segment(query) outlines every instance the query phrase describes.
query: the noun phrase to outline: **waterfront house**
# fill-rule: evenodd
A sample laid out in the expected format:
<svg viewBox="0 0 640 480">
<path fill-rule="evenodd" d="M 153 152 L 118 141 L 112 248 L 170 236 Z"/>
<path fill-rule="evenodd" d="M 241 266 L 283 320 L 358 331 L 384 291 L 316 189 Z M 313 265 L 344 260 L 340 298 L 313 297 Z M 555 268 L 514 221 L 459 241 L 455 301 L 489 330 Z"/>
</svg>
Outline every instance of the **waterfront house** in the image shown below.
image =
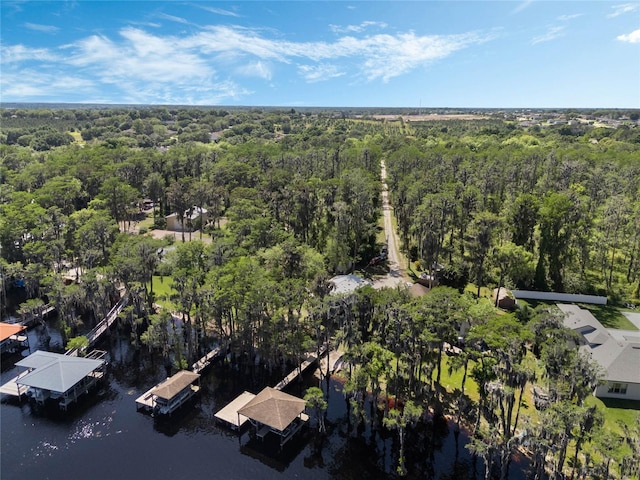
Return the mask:
<svg viewBox="0 0 640 480">
<path fill-rule="evenodd" d="M 575 305 L 557 304 L 558 308 L 565 314 L 564 325 L 578 333 L 580 348 L 587 353 L 602 367 L 604 374 L 604 382 L 596 388 L 594 393 L 596 397 L 640 400 L 640 346 L 640 332 L 637 336 L 629 334 L 613 336 L 590 312 Z"/>
</svg>

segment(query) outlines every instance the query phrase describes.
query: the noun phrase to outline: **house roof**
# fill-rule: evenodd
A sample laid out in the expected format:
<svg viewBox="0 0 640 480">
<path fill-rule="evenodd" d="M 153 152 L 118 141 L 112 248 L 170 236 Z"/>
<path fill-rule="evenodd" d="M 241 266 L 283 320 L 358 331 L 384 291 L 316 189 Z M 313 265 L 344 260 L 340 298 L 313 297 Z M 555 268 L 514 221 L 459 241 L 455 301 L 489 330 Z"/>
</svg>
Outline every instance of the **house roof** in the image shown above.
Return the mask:
<svg viewBox="0 0 640 480">
<path fill-rule="evenodd" d="M 198 219 L 201 215 L 205 215 L 209 212 L 204 208 L 196 206 L 193 206 L 191 210 L 191 215 L 189 215 L 189 209 L 185 210 L 183 216 L 184 220 L 190 220 L 188 219 L 194 220 Z M 170 218 L 179 217 L 175 212 L 165 216 L 166 219 Z"/>
<path fill-rule="evenodd" d="M 177 373 L 160 384 L 150 392 L 158 397 L 166 400 L 170 400 L 179 393 L 195 381 L 200 378 L 200 374 L 184 370 Z"/>
<path fill-rule="evenodd" d="M 103 365 L 106 361 L 70 356 L 48 352 L 36 351 L 28 357 L 15 364 L 21 367 L 33 368 L 34 370 L 21 377 L 17 382 L 22 385 L 63 393 L 67 391 L 79 382 L 90 373 Z"/>
<path fill-rule="evenodd" d="M 590 354 L 591 358 L 599 364 L 605 371 L 605 380 L 629 383 L 640 383 L 640 343 L 635 338 L 631 341 L 614 338 L 609 332 L 590 312 L 575 305 L 557 304 L 558 308 L 565 313 L 564 325 L 580 334 L 586 344 L 581 348 Z"/>
<path fill-rule="evenodd" d="M 594 317 L 590 311 L 583 309 L 576 305 L 572 304 L 557 304 L 557 307 L 565 314 L 564 323 L 565 327 L 576 330 L 586 327 L 591 327 L 597 330 L 606 331 L 605 327 Z"/>
<path fill-rule="evenodd" d="M 15 363 L 16 366 L 25 368 L 30 369 L 36 369 L 46 365 L 57 359 L 61 355 L 60 354 L 53 353 L 39 350 L 25 358 Z"/>
<path fill-rule="evenodd" d="M 640 383 L 640 343 L 628 343 L 618 350 L 618 354 L 612 359 L 607 369 L 607 380 L 612 381 L 631 383 Z"/>
<path fill-rule="evenodd" d="M 409 294 L 413 297 L 420 297 L 424 295 L 429 292 L 429 288 L 425 286 L 418 283 L 414 283 L 410 288 L 409 286 Z"/>
<path fill-rule="evenodd" d="M 371 285 L 371 282 L 352 274 L 346 275 L 338 275 L 333 277 L 328 281 L 334 285 L 332 292 L 337 294 L 346 293 L 350 293 L 354 291 L 358 288 L 367 285 Z"/>
<path fill-rule="evenodd" d="M 237 411 L 238 413 L 262 424 L 266 425 L 279 431 L 283 431 L 304 411 L 306 403 L 303 399 L 282 392 L 271 387 L 268 387 L 264 389 L 243 407 Z"/>
<path fill-rule="evenodd" d="M 502 300 L 505 299 L 509 300 L 514 301 L 515 299 L 512 292 L 508 289 L 504 287 L 500 287 L 502 288 L 495 288 L 492 293 L 492 297 L 495 299 L 496 295 L 500 294 L 499 295 L 498 300 Z"/>
<path fill-rule="evenodd" d="M 3 341 L 11 337 L 11 336 L 21 332 L 27 328 L 23 325 L 17 324 L 12 324 L 0 322 L 0 341 Z"/>
</svg>

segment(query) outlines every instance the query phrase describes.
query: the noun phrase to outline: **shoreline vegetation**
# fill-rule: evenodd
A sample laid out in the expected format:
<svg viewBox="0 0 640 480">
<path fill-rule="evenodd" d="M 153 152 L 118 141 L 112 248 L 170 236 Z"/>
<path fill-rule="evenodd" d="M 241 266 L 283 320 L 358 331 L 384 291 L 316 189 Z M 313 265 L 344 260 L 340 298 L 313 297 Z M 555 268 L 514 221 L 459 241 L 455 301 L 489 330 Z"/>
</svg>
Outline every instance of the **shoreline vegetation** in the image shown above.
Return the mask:
<svg viewBox="0 0 640 480">
<path fill-rule="evenodd" d="M 0 261 L 3 294 L 21 292 L 23 303 L 1 314 L 36 315 L 44 303 L 56 306 L 65 345 L 102 318 L 123 291 L 131 300 L 119 316 L 119 327 L 130 333 L 131 347 L 157 356 L 174 370 L 191 364 L 212 344 L 225 342 L 231 357 L 274 372 L 299 363 L 303 355 L 327 344 L 344 352 L 341 377 L 353 436 L 365 425 L 394 436 L 395 475 L 414 475 L 416 446 L 406 441 L 425 421 L 442 415 L 469 431 L 468 450 L 483 462 L 484 478 L 508 478 L 512 459 L 518 452 L 526 458 L 530 477 L 637 478 L 640 467 L 640 402 L 623 403 L 591 396 L 602 375 L 598 365 L 581 353 L 555 306 L 533 301 L 514 311 L 497 310 L 490 294 L 495 287 L 606 295 L 608 306 L 586 306 L 607 328 L 638 330 L 621 312 L 634 312 L 640 303 L 640 134 L 639 111 L 603 109 L 488 110 L 472 109 L 341 109 L 132 106 L 2 105 L 0 112 Z M 354 273 L 374 284 L 339 296 L 331 291 L 331 276 Z M 320 427 L 327 408 L 316 390 L 306 400 Z M 428 283 L 422 295 L 412 296 L 402 276 L 405 268 L 411 279 Z M 391 253 L 385 224 L 393 225 L 398 252 Z M 533 387 L 546 394 L 546 404 L 538 409 Z M 367 399 L 382 407 L 376 416 L 366 411 Z M 390 205 L 383 203 L 382 171 Z M 390 212 L 390 221 L 382 222 L 383 210 Z"/>
</svg>

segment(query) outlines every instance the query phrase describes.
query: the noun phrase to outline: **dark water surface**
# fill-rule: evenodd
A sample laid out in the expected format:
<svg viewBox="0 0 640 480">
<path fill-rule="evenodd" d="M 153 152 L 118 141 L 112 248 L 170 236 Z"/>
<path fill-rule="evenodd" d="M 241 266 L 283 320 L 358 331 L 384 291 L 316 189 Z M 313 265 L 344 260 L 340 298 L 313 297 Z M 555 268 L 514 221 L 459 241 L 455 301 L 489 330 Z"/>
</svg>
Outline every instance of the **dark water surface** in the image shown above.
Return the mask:
<svg viewBox="0 0 640 480">
<path fill-rule="evenodd" d="M 393 443 L 397 440 L 392 433 L 372 433 L 368 426 L 358 434 L 347 422 L 346 406 L 340 382 L 332 380 L 329 385 L 328 437 L 320 446 L 316 441 L 315 428 L 310 428 L 288 443 L 281 453 L 271 442 L 252 440 L 246 431 L 241 438 L 215 422 L 212 415 L 245 389 L 257 393 L 261 388 L 252 376 L 217 364 L 205 371 L 201 380 L 201 399 L 183 410 L 169 422 L 158 423 L 150 416 L 136 411 L 135 398 L 166 377 L 165 367 L 142 354 L 137 357 L 124 338 L 113 333 L 101 347 L 109 351 L 110 368 L 108 382 L 101 391 L 83 399 L 67 413 L 34 411 L 27 401 L 20 403 L 3 401 L 0 407 L 1 451 L 0 479 L 4 480 L 23 479 L 145 479 L 164 480 L 304 478 L 309 479 L 360 479 L 393 477 L 397 463 Z M 460 435 L 458 449 L 450 428 L 443 422 L 432 429 L 412 432 L 407 436 L 407 464 L 410 478 L 458 479 L 480 477 L 483 469 L 479 462 L 476 473 L 464 445 L 465 437 Z M 17 374 L 13 359 L 3 361 L 1 379 L 3 383 Z M 306 386 L 319 384 L 310 374 L 303 385 L 297 383 L 288 392 L 301 397 Z M 33 352 L 38 344 L 38 332 L 41 326 L 28 332 Z M 51 328 L 52 348 L 62 348 L 59 334 Z"/>
</svg>

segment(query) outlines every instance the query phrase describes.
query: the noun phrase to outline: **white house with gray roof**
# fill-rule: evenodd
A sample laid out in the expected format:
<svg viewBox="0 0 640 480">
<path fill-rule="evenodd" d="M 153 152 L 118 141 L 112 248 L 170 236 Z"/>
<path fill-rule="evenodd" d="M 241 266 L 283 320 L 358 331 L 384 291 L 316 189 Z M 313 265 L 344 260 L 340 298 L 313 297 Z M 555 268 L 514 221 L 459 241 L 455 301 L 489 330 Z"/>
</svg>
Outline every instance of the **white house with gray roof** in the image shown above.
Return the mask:
<svg viewBox="0 0 640 480">
<path fill-rule="evenodd" d="M 640 336 L 614 337 L 590 312 L 575 305 L 557 304 L 558 308 L 565 314 L 564 323 L 565 327 L 572 329 L 580 335 L 580 348 L 589 353 L 593 359 L 603 368 L 605 382 L 597 387 L 595 393 L 596 397 L 640 400 Z"/>
</svg>

